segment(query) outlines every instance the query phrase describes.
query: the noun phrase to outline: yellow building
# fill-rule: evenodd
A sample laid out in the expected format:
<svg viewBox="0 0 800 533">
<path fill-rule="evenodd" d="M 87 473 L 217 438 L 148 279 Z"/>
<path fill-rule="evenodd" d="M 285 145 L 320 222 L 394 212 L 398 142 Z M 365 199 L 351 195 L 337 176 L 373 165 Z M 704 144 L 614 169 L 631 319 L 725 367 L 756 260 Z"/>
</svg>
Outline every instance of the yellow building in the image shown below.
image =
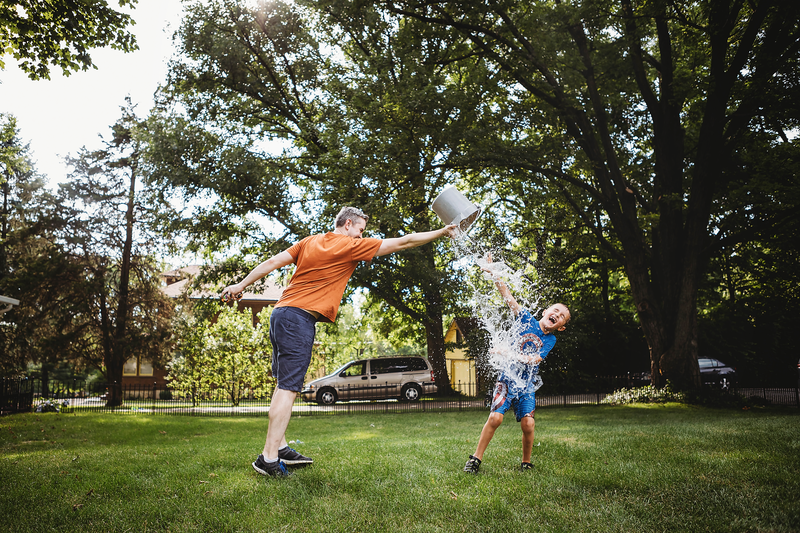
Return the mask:
<svg viewBox="0 0 800 533">
<path fill-rule="evenodd" d="M 445 357 L 448 373 L 453 390 L 469 396 L 476 396 L 484 388 L 482 381 L 485 381 L 481 373 L 476 371 L 476 361 L 468 359 L 464 340 L 474 331 L 480 328 L 480 322 L 478 318 L 456 317 L 451 323 L 445 335 L 445 342 L 448 346 Z"/>
</svg>

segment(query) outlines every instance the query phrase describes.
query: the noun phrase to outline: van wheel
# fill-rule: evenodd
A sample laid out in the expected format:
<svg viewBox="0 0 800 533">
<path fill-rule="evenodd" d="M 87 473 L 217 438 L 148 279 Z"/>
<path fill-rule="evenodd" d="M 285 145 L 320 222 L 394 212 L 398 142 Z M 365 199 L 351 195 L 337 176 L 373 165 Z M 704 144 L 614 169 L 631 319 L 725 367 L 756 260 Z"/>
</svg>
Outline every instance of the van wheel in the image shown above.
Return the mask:
<svg viewBox="0 0 800 533">
<path fill-rule="evenodd" d="M 338 398 L 335 389 L 330 387 L 326 387 L 317 392 L 317 403 L 324 405 L 334 405 Z"/>
<path fill-rule="evenodd" d="M 409 383 L 404 386 L 401 391 L 400 401 L 407 401 L 411 402 L 418 401 L 422 393 L 420 386 L 415 383 Z"/>
</svg>

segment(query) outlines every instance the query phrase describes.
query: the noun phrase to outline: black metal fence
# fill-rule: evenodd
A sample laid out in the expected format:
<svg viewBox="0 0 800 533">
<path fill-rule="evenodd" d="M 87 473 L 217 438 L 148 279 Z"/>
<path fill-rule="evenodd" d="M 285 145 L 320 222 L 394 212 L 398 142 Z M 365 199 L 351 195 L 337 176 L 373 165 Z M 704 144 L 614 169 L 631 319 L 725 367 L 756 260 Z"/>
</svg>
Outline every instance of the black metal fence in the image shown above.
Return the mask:
<svg viewBox="0 0 800 533">
<path fill-rule="evenodd" d="M 31 411 L 34 401 L 34 382 L 31 380 L 13 380 L 3 379 L 0 385 L 0 415 L 10 413 Z"/>
<path fill-rule="evenodd" d="M 96 383 L 89 386 L 83 382 L 42 381 L 35 379 L 8 380 L 3 378 L 0 388 L 0 414 L 35 411 L 39 412 L 56 411 L 64 413 L 91 412 L 135 413 L 210 416 L 267 416 L 272 390 L 268 388 L 257 395 L 246 389 L 239 389 L 240 398 L 232 399 L 229 391 L 219 389 L 191 394 L 177 392 L 163 385 L 127 385 L 122 388 L 122 406 L 108 406 L 106 384 Z M 453 384 L 453 389 L 460 392 L 447 397 L 428 394 L 413 402 L 400 402 L 387 384 L 340 391 L 340 399 L 332 405 L 322 405 L 298 397 L 293 408 L 294 413 L 300 415 L 322 415 L 365 411 L 404 412 L 428 411 L 437 412 L 487 409 L 487 392 L 478 388 L 475 383 L 459 383 Z M 558 387 L 537 393 L 537 405 L 541 407 L 559 405 L 597 405 L 617 389 L 643 385 L 635 383 L 623 376 L 597 379 L 597 392 L 574 392 L 574 386 L 557 391 Z M 741 388 L 731 391 L 748 398 L 759 398 L 764 404 L 800 407 L 800 390 L 796 388 Z"/>
</svg>

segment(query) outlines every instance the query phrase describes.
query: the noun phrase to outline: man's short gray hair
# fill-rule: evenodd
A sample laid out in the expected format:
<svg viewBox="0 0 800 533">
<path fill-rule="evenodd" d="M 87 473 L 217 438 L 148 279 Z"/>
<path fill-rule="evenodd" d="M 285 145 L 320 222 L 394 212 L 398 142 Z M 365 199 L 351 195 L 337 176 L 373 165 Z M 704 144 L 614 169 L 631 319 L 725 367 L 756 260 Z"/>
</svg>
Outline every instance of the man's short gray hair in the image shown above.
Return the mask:
<svg viewBox="0 0 800 533">
<path fill-rule="evenodd" d="M 357 223 L 359 218 L 364 220 L 365 222 L 369 220 L 369 216 L 364 213 L 361 209 L 354 207 L 345 207 L 340 210 L 335 219 L 335 226 L 336 228 L 344 226 L 347 220 L 350 220 L 353 224 Z"/>
</svg>

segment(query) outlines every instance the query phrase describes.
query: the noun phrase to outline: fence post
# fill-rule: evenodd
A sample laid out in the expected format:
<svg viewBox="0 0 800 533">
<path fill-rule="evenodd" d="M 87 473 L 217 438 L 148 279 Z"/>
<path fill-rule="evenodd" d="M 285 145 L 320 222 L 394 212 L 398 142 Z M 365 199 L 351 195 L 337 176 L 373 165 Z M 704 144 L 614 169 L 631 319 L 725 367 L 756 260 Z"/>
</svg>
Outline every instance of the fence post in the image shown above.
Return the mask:
<svg viewBox="0 0 800 533">
<path fill-rule="evenodd" d="M 157 397 L 156 399 L 157 391 L 157 382 L 154 382 L 153 387 L 153 403 L 152 407 L 151 414 L 155 414 L 156 409 L 156 405 Z"/>
</svg>

